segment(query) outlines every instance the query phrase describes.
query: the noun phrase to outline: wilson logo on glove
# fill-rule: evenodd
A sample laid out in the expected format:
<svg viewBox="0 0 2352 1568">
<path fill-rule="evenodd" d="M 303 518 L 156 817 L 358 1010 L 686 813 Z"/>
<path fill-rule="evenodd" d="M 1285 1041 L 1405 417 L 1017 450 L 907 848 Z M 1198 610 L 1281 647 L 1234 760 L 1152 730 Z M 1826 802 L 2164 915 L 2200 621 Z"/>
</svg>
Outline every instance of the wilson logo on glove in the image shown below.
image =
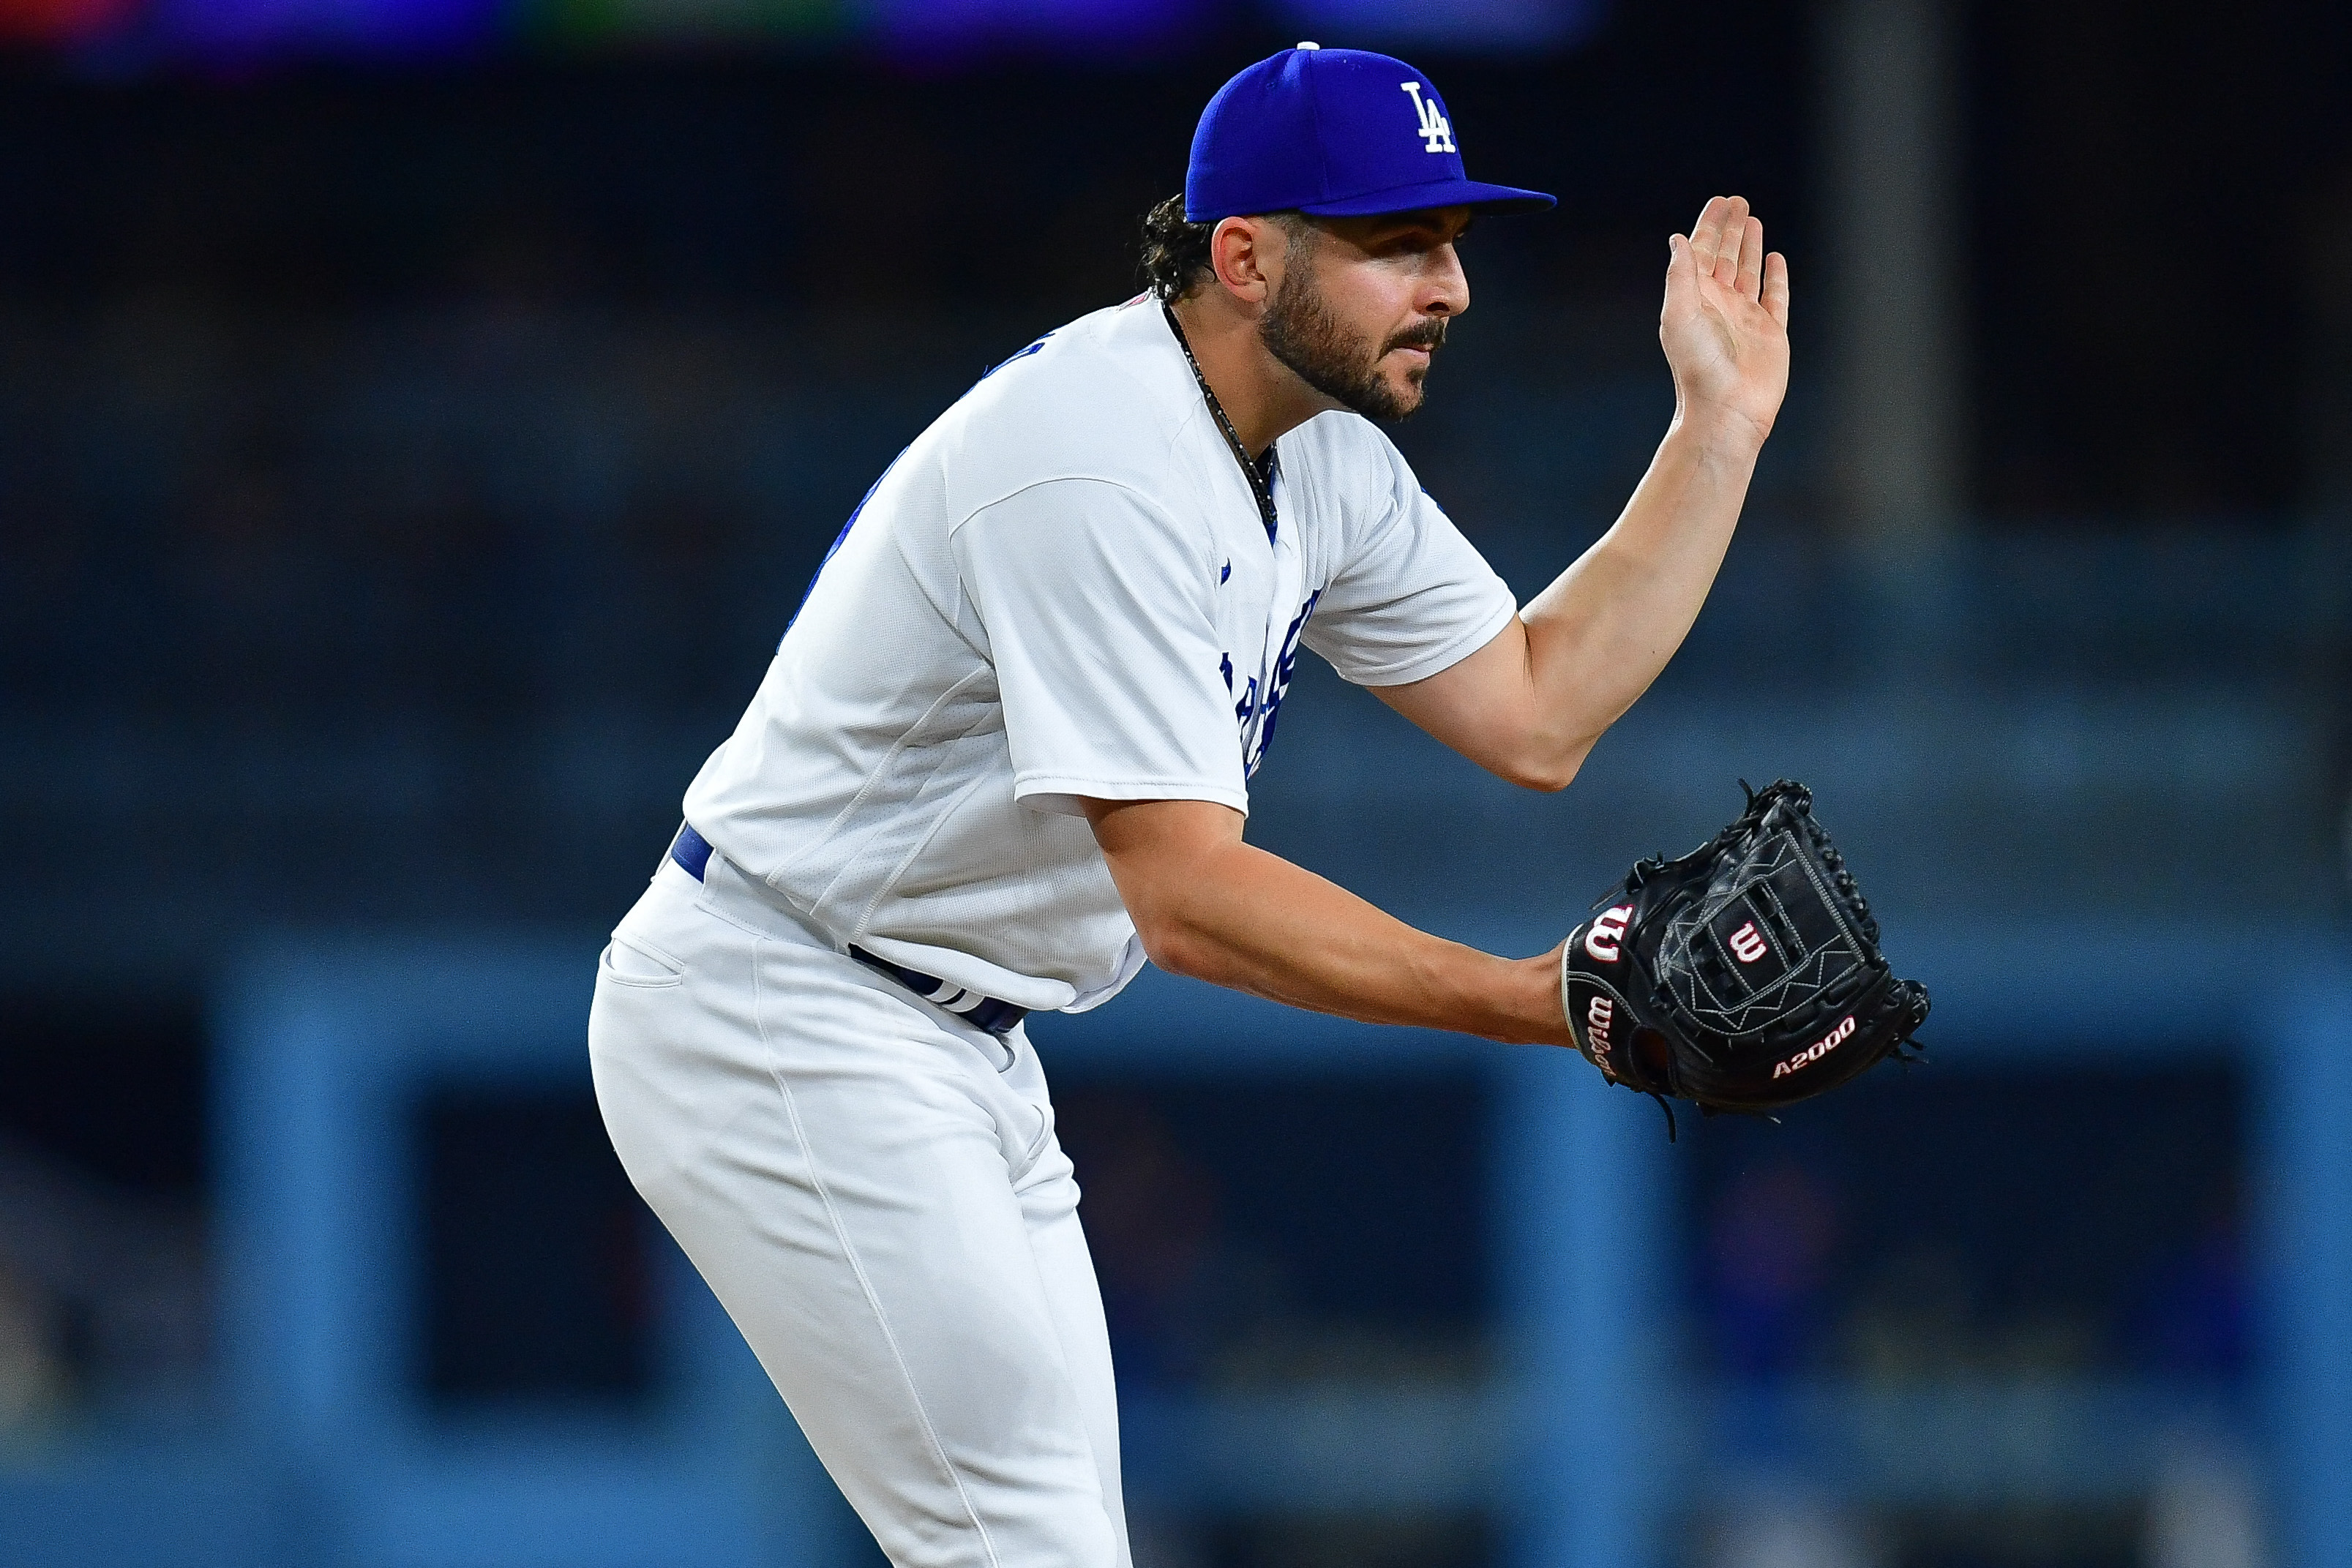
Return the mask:
<svg viewBox="0 0 2352 1568">
<path fill-rule="evenodd" d="M 1621 959 L 1620 947 L 1634 906 L 1628 904 L 1614 906 L 1603 912 L 1594 919 L 1583 944 L 1590 956 L 1601 962 L 1615 963 Z"/>
<path fill-rule="evenodd" d="M 1605 1060 L 1610 1048 L 1610 1030 L 1614 1012 L 1614 1002 L 1608 997 L 1597 995 L 1591 998 L 1587 1010 L 1588 1034 L 1591 1051 L 1606 1075 L 1614 1076 Z"/>
<path fill-rule="evenodd" d="M 1856 1024 L 1855 1017 L 1848 1016 L 1824 1038 L 1775 1067 L 1772 1076 L 1776 1079 L 1785 1076 L 1816 1061 L 1853 1034 Z"/>
<path fill-rule="evenodd" d="M 1769 949 L 1766 941 L 1758 931 L 1754 922 L 1750 920 L 1731 935 L 1728 943 L 1735 956 L 1743 963 L 1753 963 L 1765 956 Z"/>
</svg>

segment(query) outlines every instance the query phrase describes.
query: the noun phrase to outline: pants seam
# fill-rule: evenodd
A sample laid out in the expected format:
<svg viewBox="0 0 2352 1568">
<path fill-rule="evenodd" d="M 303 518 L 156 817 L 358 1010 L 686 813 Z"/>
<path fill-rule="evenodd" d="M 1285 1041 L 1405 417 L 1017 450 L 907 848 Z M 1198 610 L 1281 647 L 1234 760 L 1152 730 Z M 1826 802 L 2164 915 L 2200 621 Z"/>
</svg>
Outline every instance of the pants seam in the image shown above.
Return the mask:
<svg viewBox="0 0 2352 1568">
<path fill-rule="evenodd" d="M 772 939 L 761 935 L 752 946 L 753 1018 L 762 1047 L 769 1056 L 771 1077 L 778 1088 L 814 1186 L 836 1240 L 851 1268 L 908 1395 L 926 1437 L 963 1506 L 989 1563 L 1002 1568 L 1001 1560 L 966 1487 L 940 1440 L 869 1277 L 844 1224 L 828 1185 L 824 1182 L 790 1087 L 776 1064 L 776 1051 L 766 1031 L 760 961 L 761 951 Z"/>
<path fill-rule="evenodd" d="M 1083 1414 L 1084 1401 L 1079 1393 L 1071 1343 L 1066 1333 L 1066 1325 L 1059 1314 L 1049 1312 L 1055 1348 L 1062 1360 L 1062 1375 L 1070 1385 L 1074 1400 L 1080 1409 L 1079 1432 L 1093 1463 L 1097 1483 L 1097 1503 L 1111 1539 L 1114 1565 L 1121 1561 L 1121 1550 L 1128 1545 L 1123 1495 L 1119 1500 L 1116 1518 L 1113 1512 L 1113 1490 L 1105 1473 L 1102 1450 L 1096 1445 L 1096 1434 L 1087 1428 Z M 1050 1299 L 1050 1292 L 1045 1289 L 1045 1269 L 1037 1250 L 1037 1238 L 1033 1229 L 1028 1236 L 1027 1256 L 1033 1276 L 1040 1285 L 1041 1296 Z M 1054 1124 L 1050 1116 L 1035 1149 L 1041 1160 L 1044 1149 L 1053 1142 Z M 1113 1455 L 1117 1457 L 1117 1409 L 1114 1398 L 1112 1416 Z M 1077 1223 L 1075 1209 L 1068 1218 L 1072 1223 Z M 1029 1169 L 1034 1172 L 1039 1161 L 1032 1160 Z M 1125 1560 L 1132 1566 L 1131 1549 Z M 1123 1492 L 1123 1464 L 1120 1481 Z"/>
</svg>

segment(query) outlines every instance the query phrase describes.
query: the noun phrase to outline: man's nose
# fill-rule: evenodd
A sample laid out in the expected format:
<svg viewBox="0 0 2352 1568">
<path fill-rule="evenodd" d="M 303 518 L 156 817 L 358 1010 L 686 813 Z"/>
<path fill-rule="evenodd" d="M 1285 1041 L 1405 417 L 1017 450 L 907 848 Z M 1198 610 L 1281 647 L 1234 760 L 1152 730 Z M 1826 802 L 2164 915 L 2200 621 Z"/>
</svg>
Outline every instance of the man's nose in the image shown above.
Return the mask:
<svg viewBox="0 0 2352 1568">
<path fill-rule="evenodd" d="M 1457 252 L 1449 244 L 1438 253 L 1429 275 L 1422 309 L 1427 314 L 1444 316 L 1457 315 L 1465 311 L 1470 301 L 1469 285 Z"/>
</svg>

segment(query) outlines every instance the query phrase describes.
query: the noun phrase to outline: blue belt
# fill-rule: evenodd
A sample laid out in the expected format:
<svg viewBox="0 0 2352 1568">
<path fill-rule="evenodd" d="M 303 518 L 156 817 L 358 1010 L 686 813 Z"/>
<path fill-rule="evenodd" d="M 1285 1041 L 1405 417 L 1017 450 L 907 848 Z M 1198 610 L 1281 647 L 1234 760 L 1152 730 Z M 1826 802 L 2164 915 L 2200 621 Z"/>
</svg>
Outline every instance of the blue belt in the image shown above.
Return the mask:
<svg viewBox="0 0 2352 1568">
<path fill-rule="evenodd" d="M 923 999 L 995 1036 L 1003 1037 L 1023 1021 L 1030 1009 L 970 990 L 954 983 L 894 963 L 853 944 L 846 951 L 853 959 L 905 987 Z M 682 825 L 668 849 L 668 857 L 698 881 L 704 880 L 713 846 L 689 825 Z"/>
</svg>

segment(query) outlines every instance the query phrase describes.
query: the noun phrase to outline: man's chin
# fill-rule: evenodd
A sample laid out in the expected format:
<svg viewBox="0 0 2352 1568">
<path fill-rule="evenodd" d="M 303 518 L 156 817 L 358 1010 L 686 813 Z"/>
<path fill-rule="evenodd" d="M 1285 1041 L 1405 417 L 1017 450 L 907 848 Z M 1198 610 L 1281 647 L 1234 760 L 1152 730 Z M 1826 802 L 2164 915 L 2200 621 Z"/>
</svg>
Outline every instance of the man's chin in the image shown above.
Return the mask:
<svg viewBox="0 0 2352 1568">
<path fill-rule="evenodd" d="M 1410 418 L 1423 404 L 1423 393 L 1417 385 L 1400 389 L 1384 383 L 1373 388 L 1368 388 L 1354 397 L 1343 401 L 1343 407 L 1376 423 L 1395 423 Z"/>
<path fill-rule="evenodd" d="M 1425 369 L 1418 369 L 1404 374 L 1398 380 L 1386 382 L 1383 386 L 1388 395 L 1388 406 L 1381 417 L 1392 422 L 1406 420 L 1422 408 L 1426 397 L 1424 383 Z"/>
</svg>

